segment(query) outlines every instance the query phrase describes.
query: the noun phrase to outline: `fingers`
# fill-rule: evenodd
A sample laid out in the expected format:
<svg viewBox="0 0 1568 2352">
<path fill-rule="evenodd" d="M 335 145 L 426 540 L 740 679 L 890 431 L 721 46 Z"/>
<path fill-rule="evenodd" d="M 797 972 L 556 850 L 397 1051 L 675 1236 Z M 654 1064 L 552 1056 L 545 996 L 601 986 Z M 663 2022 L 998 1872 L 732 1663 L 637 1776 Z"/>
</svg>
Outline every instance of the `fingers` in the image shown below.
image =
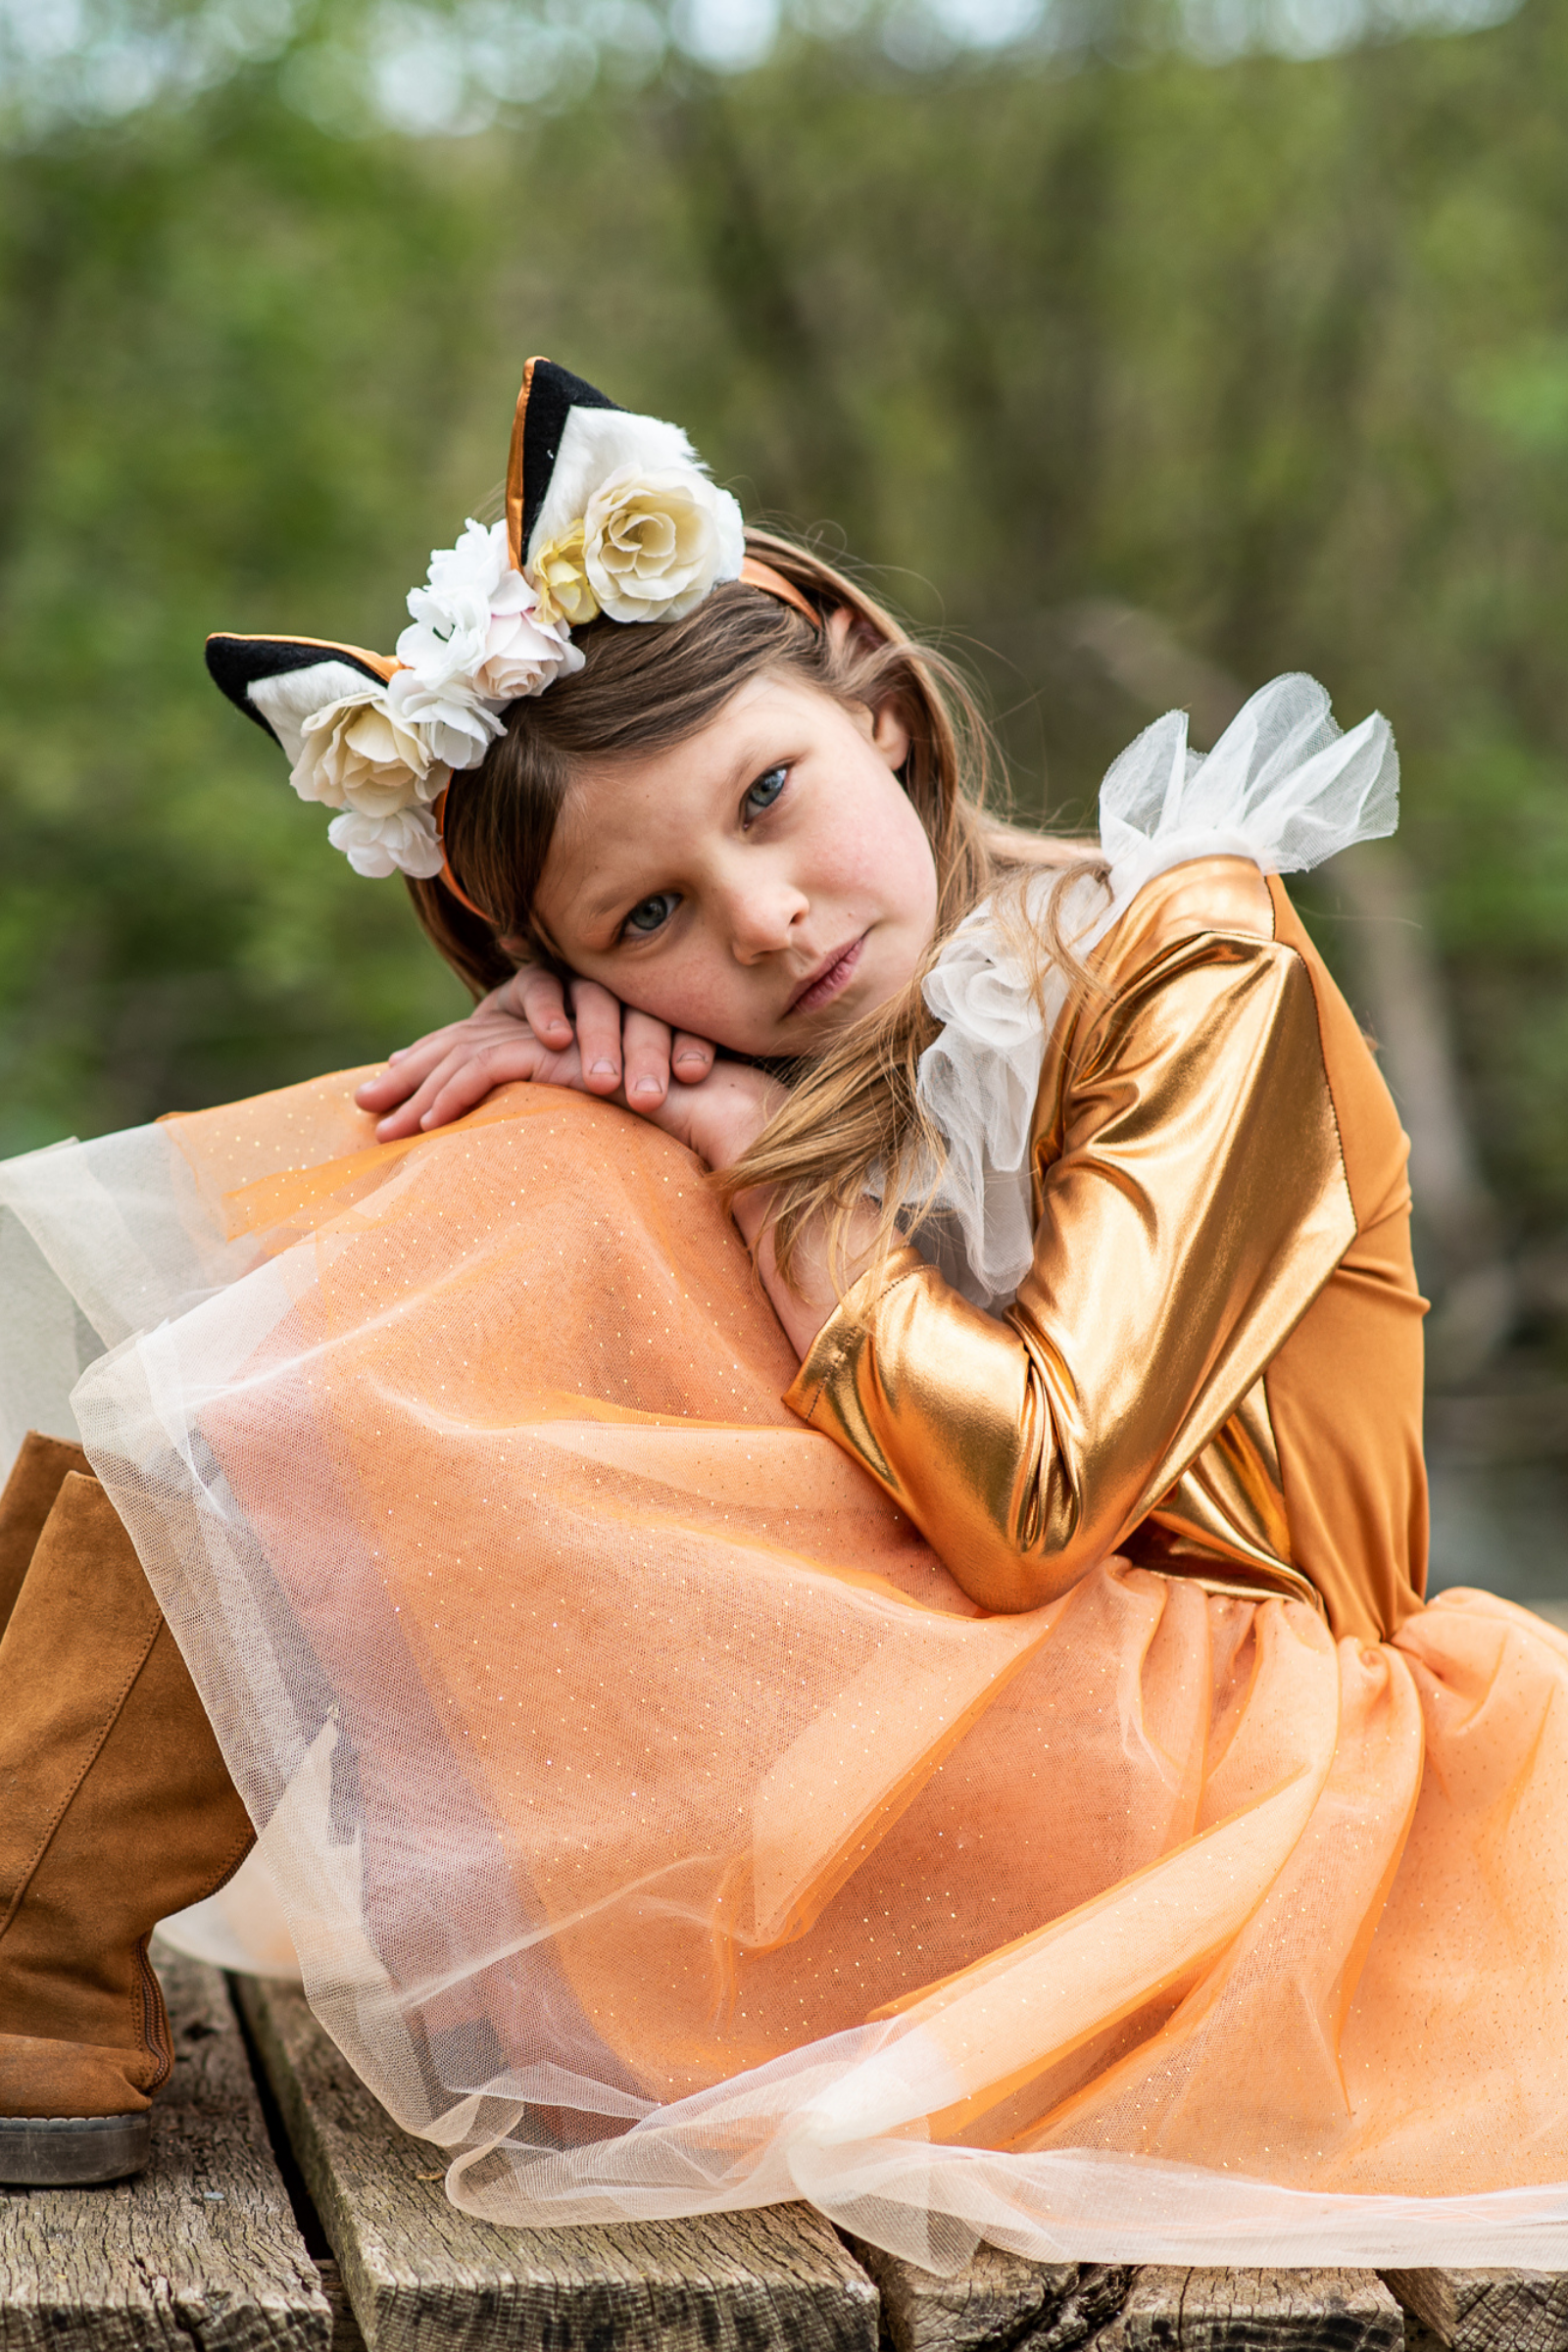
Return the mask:
<svg viewBox="0 0 1568 2352">
<path fill-rule="evenodd" d="M 508 986 L 511 1009 L 521 1013 L 539 1039 L 557 1052 L 567 1050 L 572 1041 L 572 1025 L 567 1012 L 562 983 L 555 975 L 535 965 L 523 965 Z"/>
<path fill-rule="evenodd" d="M 386 1067 L 356 1089 L 355 1101 L 363 1110 L 385 1112 L 407 1099 L 453 1050 L 466 1025 L 462 1022 L 432 1033 L 392 1054 Z"/>
<path fill-rule="evenodd" d="M 532 1081 L 554 1071 L 561 1073 L 561 1082 L 570 1083 L 561 1056 L 542 1052 L 536 1040 L 508 1041 L 464 1057 L 453 1070 L 435 1073 L 429 1100 L 418 1120 L 420 1130 L 428 1132 L 464 1116 L 497 1088 L 517 1080 Z"/>
<path fill-rule="evenodd" d="M 379 1142 L 399 1141 L 464 1114 L 496 1087 L 517 1079 L 531 1079 L 551 1056 L 521 1025 L 488 1042 L 476 1037 L 460 1037 L 456 1044 L 427 1069 L 420 1083 L 402 1103 L 378 1121 L 376 1132 Z"/>
<path fill-rule="evenodd" d="M 620 1087 L 622 1068 L 622 1006 L 617 999 L 598 984 L 579 980 L 572 983 L 572 1003 L 585 1090 L 596 1095 L 611 1095 Z"/>
<path fill-rule="evenodd" d="M 624 1092 L 629 1107 L 646 1112 L 656 1110 L 667 1095 L 670 1079 L 671 1036 L 666 1024 L 627 1007 L 624 1014 L 621 1039 L 624 1073 Z"/>
<path fill-rule="evenodd" d="M 709 1041 L 628 1008 L 597 982 L 571 981 L 569 1008 L 560 980 L 536 966 L 525 966 L 483 1001 L 466 1021 L 450 1024 L 393 1054 L 386 1067 L 356 1089 L 358 1105 L 378 1117 L 378 1140 L 393 1143 L 464 1116 L 497 1087 L 517 1080 L 549 1079 L 603 1098 L 622 1094 L 629 1106 L 653 1116 L 665 1102 L 673 1079 L 685 1087 L 700 1086 L 713 1071 L 716 1051 Z"/>
<path fill-rule="evenodd" d="M 424 1114 L 450 1075 L 473 1055 L 457 1046 L 421 1071 L 419 1083 L 409 1091 L 405 1099 L 394 1103 L 377 1121 L 376 1133 L 378 1142 L 392 1142 L 420 1131 Z M 361 1092 L 362 1106 L 372 1110 L 378 1107 L 376 1103 L 365 1100 L 366 1089 Z"/>
<path fill-rule="evenodd" d="M 670 1051 L 670 1072 L 678 1082 L 689 1085 L 699 1084 L 709 1075 L 714 1064 L 715 1049 L 709 1041 L 683 1031 L 676 1031 Z"/>
</svg>

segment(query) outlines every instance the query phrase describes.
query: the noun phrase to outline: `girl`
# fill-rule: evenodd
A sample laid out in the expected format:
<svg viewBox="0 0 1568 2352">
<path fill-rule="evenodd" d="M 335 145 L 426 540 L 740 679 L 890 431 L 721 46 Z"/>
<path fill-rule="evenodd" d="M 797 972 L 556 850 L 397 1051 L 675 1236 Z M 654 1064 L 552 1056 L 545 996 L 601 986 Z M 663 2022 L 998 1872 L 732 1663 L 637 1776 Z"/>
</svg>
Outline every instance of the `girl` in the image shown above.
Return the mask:
<svg viewBox="0 0 1568 2352">
<path fill-rule="evenodd" d="M 451 2150 L 450 2194 L 490 2219 L 536 2225 L 695 2212 L 797 2197 L 928 2268 L 956 2267 L 982 2236 L 1039 2258 L 1433 2262 L 1568 2260 L 1563 1776 L 1568 1642 L 1523 1611 L 1472 1592 L 1424 1608 L 1419 1331 L 1401 1135 L 1372 1058 L 1275 877 L 1393 824 L 1396 768 L 1381 719 L 1340 736 L 1310 680 L 1277 680 L 1200 761 L 1177 715 L 1149 730 L 1106 777 L 1098 858 L 1012 834 L 981 813 L 981 734 L 956 678 L 816 557 L 743 529 L 676 432 L 534 361 L 517 407 L 505 521 L 436 558 L 393 660 L 307 640 L 214 639 L 217 681 L 277 739 L 362 872 L 406 872 L 424 927 L 484 1003 L 388 1066 L 13 1163 L 1 1175 L 14 1360 L 32 1422 L 0 1520 L 15 1606 L 0 1657 L 6 1928 L 0 1938 L 0 2139 L 12 2179 L 103 2177 L 132 2164 L 169 2055 L 144 1937 L 257 1854 L 175 1931 L 196 1947 L 265 1965 L 278 1905 L 316 2012 L 398 2119 Z"/>
</svg>

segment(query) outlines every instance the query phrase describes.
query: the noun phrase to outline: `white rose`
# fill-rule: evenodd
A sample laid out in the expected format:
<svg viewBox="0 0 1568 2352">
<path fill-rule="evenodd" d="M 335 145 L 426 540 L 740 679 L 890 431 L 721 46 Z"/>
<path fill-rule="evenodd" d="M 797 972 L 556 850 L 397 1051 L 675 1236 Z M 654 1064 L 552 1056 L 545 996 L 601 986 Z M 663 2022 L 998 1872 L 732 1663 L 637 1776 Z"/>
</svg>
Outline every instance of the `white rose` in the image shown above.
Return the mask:
<svg viewBox="0 0 1568 2352">
<path fill-rule="evenodd" d="M 414 625 L 404 631 L 397 641 L 398 657 L 430 687 L 469 678 L 483 662 L 493 599 L 511 568 L 506 524 L 485 527 L 470 519 L 454 549 L 432 551 L 426 585 L 410 590 L 407 602 Z"/>
<path fill-rule="evenodd" d="M 488 606 L 475 601 L 466 610 L 456 610 L 452 600 L 426 600 L 422 591 L 414 590 L 408 599 L 411 607 L 428 606 L 428 612 L 401 632 L 395 644 L 399 660 L 432 689 L 467 682 L 484 659 L 490 618 Z"/>
<path fill-rule="evenodd" d="M 426 807 L 411 807 L 377 818 L 353 808 L 335 818 L 327 831 L 330 843 L 345 855 L 356 871 L 368 878 L 384 879 L 397 870 L 428 880 L 441 873 L 443 860 L 433 816 Z"/>
<path fill-rule="evenodd" d="M 300 797 L 339 808 L 351 807 L 372 817 L 387 814 L 415 799 L 430 775 L 432 757 L 419 731 L 396 710 L 388 688 L 368 679 L 363 693 L 331 703 L 303 720 L 301 749 L 289 779 Z M 426 798 L 441 789 L 437 778 Z"/>
<path fill-rule="evenodd" d="M 490 744 L 505 731 L 491 707 L 460 679 L 431 683 L 418 668 L 397 671 L 387 690 L 388 705 L 399 724 L 416 732 L 425 755 L 419 799 L 432 801 L 441 787 L 440 776 L 425 789 L 430 767 L 469 768 L 480 764 Z"/>
<path fill-rule="evenodd" d="M 499 728 L 490 728 L 482 710 L 542 691 L 556 675 L 581 667 L 582 658 L 570 645 L 567 630 L 540 612 L 540 599 L 533 585 L 511 566 L 506 523 L 484 527 L 470 520 L 455 548 L 432 553 L 427 585 L 411 591 L 407 602 L 414 622 L 397 639 L 397 653 L 413 679 L 400 687 L 404 714 L 418 721 L 436 757 L 454 766 L 475 765 Z"/>
<path fill-rule="evenodd" d="M 469 518 L 460 539 L 452 549 L 432 551 L 427 578 L 427 592 L 437 597 L 461 599 L 473 592 L 488 604 L 496 588 L 511 569 L 508 530 L 504 519 L 487 526 Z"/>
<path fill-rule="evenodd" d="M 480 694 L 504 704 L 540 693 L 560 675 L 568 675 L 584 666 L 584 656 L 571 642 L 564 622 L 541 618 L 536 589 L 518 572 L 511 570 L 492 593 L 491 610 L 482 664 L 475 670 L 473 683 Z"/>
<path fill-rule="evenodd" d="M 584 564 L 591 587 L 603 611 L 620 622 L 680 619 L 696 608 L 719 580 L 738 577 L 744 551 L 743 520 L 737 502 L 691 466 L 679 465 L 649 471 L 627 465 L 611 473 L 590 496 L 584 515 Z"/>
</svg>

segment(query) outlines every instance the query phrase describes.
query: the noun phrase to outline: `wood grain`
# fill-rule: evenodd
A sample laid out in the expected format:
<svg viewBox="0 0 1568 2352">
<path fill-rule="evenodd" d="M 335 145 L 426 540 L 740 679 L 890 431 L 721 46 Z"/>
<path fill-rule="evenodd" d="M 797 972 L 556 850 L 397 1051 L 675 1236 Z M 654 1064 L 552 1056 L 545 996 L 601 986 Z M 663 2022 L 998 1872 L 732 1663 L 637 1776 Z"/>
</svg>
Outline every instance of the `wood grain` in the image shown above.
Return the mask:
<svg viewBox="0 0 1568 2352">
<path fill-rule="evenodd" d="M 7 2352 L 330 2352 L 331 2314 L 278 2174 L 224 1980 L 216 1969 L 157 1950 L 177 2058 L 172 2078 L 154 2109 L 153 2160 L 143 2177 L 105 2187 L 0 2190 L 0 2346 Z"/>
<path fill-rule="evenodd" d="M 500 2346 L 570 2352 L 877 2352 L 877 2289 L 821 2218 L 801 2206 L 677 2221 L 541 2231 L 497 2229 L 456 2210 L 443 2192 L 439 2150 L 403 2132 L 377 2104 L 317 2024 L 302 1996 L 290 1987 L 245 1979 L 238 1994 L 370 2352 L 499 2352 Z"/>
<path fill-rule="evenodd" d="M 1568 2352 L 1568 2274 L 1522 2270 L 1435 2269 L 1386 2270 L 1383 2279 L 1402 2305 L 1431 2335 L 1453 2352 Z"/>
<path fill-rule="evenodd" d="M 862 2240 L 850 2238 L 852 2250 L 881 2290 L 884 2329 L 896 2352 L 990 2352 L 990 2348 L 1027 2345 L 1029 2352 L 1067 2352 L 1089 2341 L 1121 2310 L 1136 2275 L 1130 2268 L 1081 2264 L 1040 2265 L 987 2244 L 980 2245 L 970 2263 L 953 2277 L 939 2277 Z"/>
<path fill-rule="evenodd" d="M 1400 2307 L 1374 2272 L 1361 2270 L 1176 2268 L 1151 2267 L 1139 2271 L 1121 2314 L 1095 2339 L 1095 2352 L 1400 2352 L 1404 2334 Z"/>
</svg>

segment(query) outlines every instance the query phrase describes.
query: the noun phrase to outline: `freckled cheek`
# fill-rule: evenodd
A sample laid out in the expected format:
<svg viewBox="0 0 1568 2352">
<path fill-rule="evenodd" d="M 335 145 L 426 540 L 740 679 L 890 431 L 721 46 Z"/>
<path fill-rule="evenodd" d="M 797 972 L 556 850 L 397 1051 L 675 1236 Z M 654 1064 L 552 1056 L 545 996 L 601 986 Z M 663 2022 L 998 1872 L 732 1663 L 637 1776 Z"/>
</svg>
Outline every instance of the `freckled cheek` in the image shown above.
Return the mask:
<svg viewBox="0 0 1568 2352">
<path fill-rule="evenodd" d="M 621 971 L 600 975 L 629 1004 L 675 1029 L 687 1029 L 704 1036 L 714 1035 L 728 1014 L 733 1018 L 738 1000 L 745 992 L 737 969 L 724 970 L 710 954 L 704 953 L 662 967 L 644 978 Z"/>
<path fill-rule="evenodd" d="M 808 873 L 802 879 L 808 897 L 839 898 L 846 900 L 879 896 L 889 877 L 889 847 L 883 830 L 873 821 L 864 825 L 836 827 L 816 843 Z"/>
</svg>

